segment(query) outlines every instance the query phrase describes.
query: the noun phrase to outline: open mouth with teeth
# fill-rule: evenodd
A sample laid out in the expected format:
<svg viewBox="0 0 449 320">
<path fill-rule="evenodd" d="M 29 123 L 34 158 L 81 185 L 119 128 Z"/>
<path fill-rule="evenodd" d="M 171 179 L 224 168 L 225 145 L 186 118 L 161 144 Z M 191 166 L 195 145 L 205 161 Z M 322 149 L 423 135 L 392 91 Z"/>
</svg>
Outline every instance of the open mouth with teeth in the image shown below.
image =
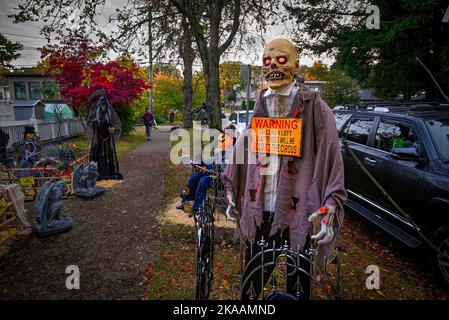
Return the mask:
<svg viewBox="0 0 449 320">
<path fill-rule="evenodd" d="M 285 73 L 277 71 L 270 71 L 265 77 L 266 80 L 268 81 L 272 81 L 283 80 L 285 76 Z"/>
</svg>

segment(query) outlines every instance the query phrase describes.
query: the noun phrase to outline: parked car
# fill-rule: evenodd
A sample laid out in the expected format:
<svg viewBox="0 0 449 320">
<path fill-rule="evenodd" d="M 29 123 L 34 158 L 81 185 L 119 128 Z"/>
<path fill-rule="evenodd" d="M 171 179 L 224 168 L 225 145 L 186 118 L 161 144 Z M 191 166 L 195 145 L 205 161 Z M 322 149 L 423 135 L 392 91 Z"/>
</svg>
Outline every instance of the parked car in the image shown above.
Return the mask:
<svg viewBox="0 0 449 320">
<path fill-rule="evenodd" d="M 247 120 L 246 122 L 247 116 L 246 111 L 236 111 L 238 112 L 234 112 L 230 115 L 229 119 L 236 127 L 237 136 L 241 134 L 245 129 L 247 126 Z M 249 115 L 248 124 L 250 124 L 253 112 L 251 109 L 248 114 Z"/>
<path fill-rule="evenodd" d="M 417 232 L 422 232 L 442 253 L 449 254 L 449 105 L 435 104 L 414 104 L 412 105 L 385 105 L 373 107 L 354 106 L 333 110 L 335 116 L 345 168 L 345 183 L 348 194 L 347 206 L 410 247 L 415 248 L 426 246 L 431 254 L 431 260 L 444 281 L 449 285 L 449 259 L 429 248 Z M 409 217 L 403 215 L 382 192 L 361 168 L 350 152 L 350 148 L 368 171 L 380 184 L 391 197 Z"/>
</svg>

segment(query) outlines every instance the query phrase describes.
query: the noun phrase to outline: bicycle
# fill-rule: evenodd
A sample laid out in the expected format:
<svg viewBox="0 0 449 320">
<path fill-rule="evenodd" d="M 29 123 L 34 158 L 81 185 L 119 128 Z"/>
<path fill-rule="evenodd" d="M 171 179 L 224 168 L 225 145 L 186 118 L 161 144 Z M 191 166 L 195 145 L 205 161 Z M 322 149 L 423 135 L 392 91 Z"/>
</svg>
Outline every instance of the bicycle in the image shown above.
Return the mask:
<svg viewBox="0 0 449 320">
<path fill-rule="evenodd" d="M 196 257 L 197 261 L 196 266 L 196 291 L 195 298 L 198 300 L 205 300 L 209 299 L 211 291 L 213 278 L 214 241 L 214 214 L 215 208 L 213 207 L 213 203 L 208 196 L 206 200 L 200 208 L 197 215 L 194 215 L 196 248 Z"/>
</svg>

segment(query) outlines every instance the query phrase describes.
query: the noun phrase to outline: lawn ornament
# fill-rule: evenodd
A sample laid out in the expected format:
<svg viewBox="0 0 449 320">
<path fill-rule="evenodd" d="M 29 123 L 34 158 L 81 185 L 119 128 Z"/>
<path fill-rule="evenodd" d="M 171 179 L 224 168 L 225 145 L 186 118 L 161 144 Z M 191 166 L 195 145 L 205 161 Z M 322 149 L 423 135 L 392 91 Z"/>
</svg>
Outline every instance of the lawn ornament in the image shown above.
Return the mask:
<svg viewBox="0 0 449 320">
<path fill-rule="evenodd" d="M 89 162 L 91 163 L 80 165 L 75 172 L 73 180 L 73 185 L 76 197 L 91 199 L 94 198 L 103 193 L 106 189 L 100 186 L 96 186 L 96 182 L 98 177 L 98 170 L 97 163 L 93 161 Z"/>
<path fill-rule="evenodd" d="M 238 228 L 245 247 L 245 264 L 241 282 L 241 299 L 250 299 L 259 297 L 266 298 L 262 289 L 268 282 L 271 274 L 279 263 L 283 263 L 284 269 L 283 274 L 287 283 L 283 296 L 273 290 L 272 297 L 291 299 L 308 299 L 313 276 L 312 269 L 325 270 L 333 254 L 340 224 L 344 216 L 343 205 L 347 197 L 344 187 L 344 168 L 333 114 L 325 102 L 320 98 L 319 93 L 304 86 L 301 81 L 295 81 L 299 75 L 299 61 L 295 46 L 288 39 L 275 39 L 266 45 L 262 58 L 264 77 L 269 87 L 257 93 L 251 126 L 241 135 L 234 146 L 232 160 L 226 167 L 223 174 L 228 202 L 238 213 Z M 274 139 L 253 142 L 251 138 L 270 135 L 280 135 L 278 125 L 295 122 L 295 131 L 286 127 L 282 130 L 295 136 L 295 147 L 300 153 L 282 153 L 281 142 Z M 257 119 L 274 127 L 264 128 L 264 134 L 255 134 Z M 321 231 L 314 237 L 312 219 L 321 217 Z M 271 143 L 273 147 L 263 149 L 271 153 L 264 153 L 252 147 L 262 144 Z M 319 214 L 312 215 L 322 207 L 327 208 Z M 276 288 L 277 283 L 271 285 Z"/>
<path fill-rule="evenodd" d="M 122 127 L 121 122 L 112 106 L 107 99 L 105 89 L 99 89 L 88 99 L 92 104 L 88 118 L 88 136 L 91 146 L 90 157 L 90 161 L 95 161 L 98 165 L 98 180 L 113 179 L 123 179 L 123 177 L 119 172 L 119 166 L 116 153 L 116 141 L 119 137 Z"/>
<path fill-rule="evenodd" d="M 71 164 L 76 159 L 76 155 L 72 148 L 65 148 L 59 150 L 58 155 L 59 158 L 62 162 L 64 166 L 64 172 L 67 172 L 68 170 L 69 164 Z"/>
<path fill-rule="evenodd" d="M 69 217 L 62 215 L 63 202 L 62 201 L 63 197 L 67 192 L 67 187 L 66 183 L 60 180 L 55 181 L 49 181 L 44 184 L 39 191 L 33 203 L 34 218 L 33 225 L 34 229 L 40 236 L 46 236 L 67 231 L 73 227 L 73 220 Z"/>
<path fill-rule="evenodd" d="M 42 144 L 39 137 L 36 134 L 34 127 L 30 126 L 25 126 L 24 133 L 24 139 L 20 141 L 13 144 L 13 148 L 17 155 L 17 168 L 34 168 L 36 163 L 39 159 L 41 154 L 42 148 Z M 23 171 L 23 175 L 29 175 L 29 171 Z"/>
</svg>

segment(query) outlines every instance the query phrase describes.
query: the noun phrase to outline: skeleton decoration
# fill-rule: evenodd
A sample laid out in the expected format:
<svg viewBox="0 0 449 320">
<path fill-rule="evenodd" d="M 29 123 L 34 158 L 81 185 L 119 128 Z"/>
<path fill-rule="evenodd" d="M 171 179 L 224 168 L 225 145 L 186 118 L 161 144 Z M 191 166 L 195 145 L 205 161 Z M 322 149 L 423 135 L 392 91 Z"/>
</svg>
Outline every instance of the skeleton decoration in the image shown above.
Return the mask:
<svg viewBox="0 0 449 320">
<path fill-rule="evenodd" d="M 342 223 L 344 214 L 343 207 L 346 197 L 344 186 L 344 168 L 335 125 L 335 119 L 329 107 L 320 97 L 319 93 L 304 86 L 302 82 L 294 80 L 299 77 L 299 63 L 297 51 L 293 43 L 286 39 L 275 39 L 267 44 L 262 55 L 263 73 L 269 87 L 257 93 L 253 118 L 294 118 L 301 122 L 299 147 L 301 151 L 300 156 L 261 153 L 249 149 L 246 137 L 251 136 L 250 128 L 244 132 L 236 142 L 233 153 L 234 161 L 226 167 L 223 174 L 228 206 L 227 215 L 230 216 L 234 206 L 239 215 L 238 220 L 238 231 L 245 246 L 244 265 L 241 281 L 241 299 L 253 299 L 259 297 L 273 299 L 310 299 L 310 284 L 316 280 L 312 270 L 326 270 L 326 266 L 332 259 L 339 228 Z M 237 163 L 239 151 L 252 152 L 256 161 L 251 164 L 247 159 L 242 163 Z M 277 289 L 279 280 L 278 273 L 285 277 L 286 288 L 281 295 Z M 264 289 L 269 283 L 272 276 L 272 293 L 268 298 L 264 294 Z M 286 270 L 282 271 L 277 267 L 283 264 Z M 312 230 L 319 225 L 319 231 Z M 338 297 L 334 292 L 330 296 Z"/>
<path fill-rule="evenodd" d="M 63 205 L 62 198 L 67 192 L 67 186 L 65 182 L 58 180 L 56 181 L 48 181 L 41 187 L 34 201 L 33 206 L 34 216 L 33 227 L 38 234 L 42 236 L 46 236 L 67 231 L 73 227 L 73 220 L 69 217 L 65 216 L 61 214 Z"/>
<path fill-rule="evenodd" d="M 76 196 L 82 198 L 90 199 L 94 198 L 103 193 L 106 189 L 102 187 L 96 186 L 96 182 L 98 177 L 98 170 L 97 163 L 93 161 L 89 162 L 91 163 L 81 165 L 75 172 L 73 182 L 74 191 Z"/>
</svg>

